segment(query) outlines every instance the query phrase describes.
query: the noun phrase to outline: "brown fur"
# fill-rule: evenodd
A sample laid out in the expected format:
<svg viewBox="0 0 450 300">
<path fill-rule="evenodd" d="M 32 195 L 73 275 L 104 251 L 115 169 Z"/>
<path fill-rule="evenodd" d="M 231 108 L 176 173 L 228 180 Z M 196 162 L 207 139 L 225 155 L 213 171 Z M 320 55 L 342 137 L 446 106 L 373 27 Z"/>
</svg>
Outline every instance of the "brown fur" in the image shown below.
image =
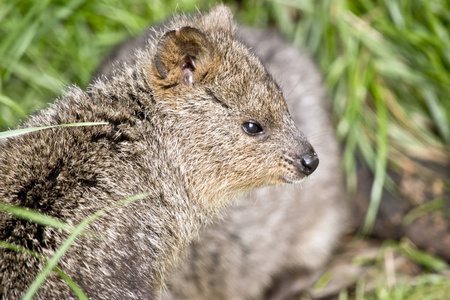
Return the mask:
<svg viewBox="0 0 450 300">
<path fill-rule="evenodd" d="M 299 51 L 273 31 L 239 28 L 236 35 L 260 57 L 271 74 L 281 83 L 291 115 L 298 127 L 314 138 L 317 143 L 316 149 L 321 159 L 320 166 L 310 179 L 303 183 L 301 189 L 297 186 L 261 189 L 238 201 L 236 205 L 227 209 L 224 219 L 216 222 L 200 234 L 200 238 L 190 246 L 187 254 L 170 277 L 164 299 L 205 299 L 243 300 L 248 299 L 287 299 L 307 286 L 325 263 L 349 224 L 347 212 L 346 197 L 340 165 L 340 151 L 334 133 L 325 92 L 319 72 L 310 57 L 304 52 Z M 120 63 L 134 64 L 136 49 L 144 49 L 148 39 L 155 35 L 155 31 L 151 29 L 139 36 L 125 42 L 116 48 L 108 59 L 104 61 L 97 72 L 97 76 L 110 76 Z"/>
<path fill-rule="evenodd" d="M 139 53 L 133 64 L 123 66 L 112 77 L 99 79 L 85 91 L 73 86 L 49 108 L 38 113 L 25 123 L 24 127 L 81 122 L 107 121 L 109 125 L 86 127 L 49 129 L 0 141 L 0 199 L 6 203 L 28 207 L 75 225 L 93 213 L 131 195 L 146 192 L 150 195 L 144 199 L 115 209 L 89 226 L 89 230 L 101 232 L 101 238 L 84 235 L 78 239 L 58 266 L 78 283 L 91 299 L 135 299 L 158 298 L 166 275 L 182 251 L 195 236 L 200 226 L 209 220 L 236 196 L 258 187 L 299 181 L 305 177 L 301 171 L 301 156 L 313 154 L 312 147 L 290 118 L 281 91 L 256 56 L 235 39 L 229 10 L 220 5 L 207 15 L 177 18 Z M 65 232 L 18 219 L 0 212 L 0 240 L 23 246 L 49 258 L 67 237 Z M 0 291 L 3 299 L 18 299 L 43 267 L 43 262 L 26 254 L 0 249 Z M 38 299 L 66 299 L 74 296 L 63 280 L 53 273 L 38 292 Z M 241 127 L 249 120 L 258 122 L 264 128 L 264 134 L 250 137 Z"/>
<path fill-rule="evenodd" d="M 305 52 L 300 52 L 274 32 L 257 30 L 241 29 L 238 34 L 259 56 L 270 72 L 279 81 L 286 96 L 286 100 L 290 113 L 296 124 L 302 131 L 306 132 L 315 143 L 315 147 L 321 160 L 319 168 L 310 178 L 299 186 L 263 188 L 238 201 L 236 206 L 229 208 L 223 220 L 214 224 L 201 233 L 200 239 L 192 244 L 186 257 L 168 280 L 169 288 L 165 299 L 175 300 L 188 299 L 193 300 L 208 299 L 237 300 L 260 299 L 289 299 L 307 285 L 302 285 L 302 281 L 311 284 L 309 277 L 324 266 L 342 235 L 349 225 L 344 184 L 340 166 L 340 152 L 331 121 L 326 95 L 319 72 L 309 56 Z M 277 284 L 289 276 L 294 277 L 293 283 L 279 286 Z"/>
</svg>

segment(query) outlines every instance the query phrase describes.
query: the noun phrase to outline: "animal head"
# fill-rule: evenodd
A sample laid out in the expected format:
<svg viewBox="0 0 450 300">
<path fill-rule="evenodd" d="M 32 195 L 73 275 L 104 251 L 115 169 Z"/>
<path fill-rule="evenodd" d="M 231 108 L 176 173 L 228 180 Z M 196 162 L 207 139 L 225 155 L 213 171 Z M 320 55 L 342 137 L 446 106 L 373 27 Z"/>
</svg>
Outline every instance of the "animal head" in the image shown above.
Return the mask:
<svg viewBox="0 0 450 300">
<path fill-rule="evenodd" d="M 206 193 L 211 185 L 220 188 L 213 193 L 229 193 L 240 192 L 262 186 L 297 182 L 313 172 L 318 164 L 317 155 L 305 136 L 295 125 L 289 114 L 281 90 L 257 57 L 250 52 L 248 48 L 234 37 L 234 27 L 230 10 L 223 6 L 218 6 L 206 15 L 176 18 L 150 49 L 152 63 L 147 66 L 146 75 L 153 88 L 153 96 L 161 113 L 165 116 L 166 127 L 176 139 L 175 155 L 178 159 L 178 163 L 184 171 L 192 175 L 189 184 L 203 186 Z"/>
</svg>

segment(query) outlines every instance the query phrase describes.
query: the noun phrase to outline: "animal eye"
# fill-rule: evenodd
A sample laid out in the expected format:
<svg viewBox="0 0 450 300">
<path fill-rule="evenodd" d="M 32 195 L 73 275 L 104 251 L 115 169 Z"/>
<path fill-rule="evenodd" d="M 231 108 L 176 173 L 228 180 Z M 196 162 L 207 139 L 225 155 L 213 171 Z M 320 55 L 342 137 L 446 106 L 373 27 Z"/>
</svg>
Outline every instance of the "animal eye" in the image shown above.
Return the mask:
<svg viewBox="0 0 450 300">
<path fill-rule="evenodd" d="M 258 123 L 254 121 L 248 121 L 244 123 L 243 122 L 242 128 L 245 133 L 252 136 L 258 135 L 264 133 L 264 131 L 261 125 Z"/>
</svg>

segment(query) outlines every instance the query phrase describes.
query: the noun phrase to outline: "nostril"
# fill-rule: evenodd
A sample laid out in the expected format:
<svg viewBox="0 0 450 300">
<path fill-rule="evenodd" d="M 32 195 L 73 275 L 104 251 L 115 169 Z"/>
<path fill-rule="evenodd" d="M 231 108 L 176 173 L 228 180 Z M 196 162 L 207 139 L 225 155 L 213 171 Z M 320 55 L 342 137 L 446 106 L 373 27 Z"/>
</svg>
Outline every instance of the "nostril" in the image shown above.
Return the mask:
<svg viewBox="0 0 450 300">
<path fill-rule="evenodd" d="M 296 164 L 297 167 L 303 174 L 308 175 L 312 174 L 317 168 L 319 163 L 319 160 L 317 155 L 315 152 L 311 154 L 307 154 L 303 155 L 297 159 Z"/>
</svg>

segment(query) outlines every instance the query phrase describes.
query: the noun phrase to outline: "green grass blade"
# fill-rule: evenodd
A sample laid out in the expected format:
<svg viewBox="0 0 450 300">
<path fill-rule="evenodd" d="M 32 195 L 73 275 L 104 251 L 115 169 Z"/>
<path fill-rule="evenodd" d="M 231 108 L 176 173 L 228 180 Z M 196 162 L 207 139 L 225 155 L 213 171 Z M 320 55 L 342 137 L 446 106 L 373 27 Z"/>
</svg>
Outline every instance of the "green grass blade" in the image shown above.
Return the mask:
<svg viewBox="0 0 450 300">
<path fill-rule="evenodd" d="M 72 289 L 79 299 L 83 300 L 87 300 L 88 298 L 78 285 L 66 274 L 61 270 L 59 268 L 55 267 L 53 270 L 57 272 L 63 280 L 65 280 L 68 285 Z M 0 240 L 0 248 L 3 248 L 18 252 L 20 252 L 37 258 L 44 261 L 47 261 L 44 257 L 35 252 L 30 250 L 23 247 L 8 243 L 5 242 Z"/>
<path fill-rule="evenodd" d="M 26 114 L 22 108 L 15 102 L 8 97 L 4 95 L 0 94 L 0 104 L 6 105 L 7 106 L 11 108 L 16 112 L 22 117 L 25 117 L 26 115 Z"/>
<path fill-rule="evenodd" d="M 89 300 L 89 298 L 87 296 L 77 284 L 66 274 L 61 270 L 59 268 L 55 267 L 53 270 L 57 272 L 59 275 L 68 285 L 80 300 Z"/>
<path fill-rule="evenodd" d="M 422 92 L 427 106 L 436 125 L 441 135 L 447 143 L 450 143 L 450 127 L 449 120 L 445 114 L 445 108 L 441 107 L 436 95 L 436 94 L 433 90 L 426 86 L 425 88 L 424 86 Z M 448 101 L 450 101 L 450 95 L 448 95 Z"/>
<path fill-rule="evenodd" d="M 437 198 L 433 200 L 425 203 L 409 211 L 403 218 L 402 223 L 404 226 L 408 226 L 412 224 L 414 221 L 423 216 L 435 211 L 445 211 L 445 202 L 444 198 Z"/>
<path fill-rule="evenodd" d="M 23 207 L 11 205 L 0 203 L 0 210 L 5 212 L 10 213 L 19 218 L 36 223 L 41 225 L 48 226 L 59 229 L 62 229 L 70 232 L 74 230 L 75 227 L 60 220 L 40 213 Z"/>
<path fill-rule="evenodd" d="M 59 77 L 49 75 L 49 67 L 45 70 L 34 68 L 36 67 L 31 68 L 27 65 L 22 63 L 19 61 L 14 64 L 14 75 L 21 79 L 23 81 L 27 82 L 28 85 L 33 87 L 36 89 L 45 89 L 50 91 L 56 94 L 59 94 L 65 89 L 63 88 L 68 84 Z M 0 56 L 0 64 L 6 60 Z"/>
<path fill-rule="evenodd" d="M 407 256 L 414 261 L 421 264 L 421 265 L 430 270 L 437 271 L 447 270 L 450 266 L 442 259 L 435 256 L 429 254 L 423 251 L 418 250 L 410 246 L 406 243 L 401 243 L 398 248 Z"/>
<path fill-rule="evenodd" d="M 368 234 L 372 230 L 382 197 L 383 189 L 386 178 L 386 172 L 388 148 L 388 113 L 386 104 L 384 100 L 386 92 L 382 93 L 383 89 L 374 87 L 373 95 L 375 96 L 375 101 L 378 120 L 378 125 L 376 142 L 377 144 L 377 150 L 375 164 L 374 180 L 371 192 L 371 197 L 369 206 L 363 226 L 362 231 L 363 234 Z"/>
<path fill-rule="evenodd" d="M 22 300 L 31 300 L 50 273 L 56 266 L 59 261 L 71 246 L 76 239 L 84 230 L 86 226 L 93 222 L 98 218 L 104 215 L 108 212 L 116 207 L 145 198 L 149 194 L 145 193 L 141 193 L 119 201 L 112 206 L 101 210 L 93 214 L 86 218 L 78 225 L 77 225 L 72 233 L 63 243 L 56 251 L 52 257 L 47 263 L 45 267 L 39 274 L 35 279 L 28 289 Z"/>
<path fill-rule="evenodd" d="M 83 122 L 81 123 L 71 123 L 69 124 L 55 125 L 38 127 L 24 128 L 12 130 L 8 131 L 0 132 L 0 139 L 17 136 L 20 135 L 28 133 L 45 129 L 60 127 L 71 127 L 88 126 L 101 125 L 105 125 L 109 123 L 105 122 Z"/>
<path fill-rule="evenodd" d="M 20 252 L 40 259 L 45 260 L 45 258 L 35 252 L 20 246 L 5 242 L 0 240 L 0 248 L 3 248 L 18 252 Z"/>
</svg>

